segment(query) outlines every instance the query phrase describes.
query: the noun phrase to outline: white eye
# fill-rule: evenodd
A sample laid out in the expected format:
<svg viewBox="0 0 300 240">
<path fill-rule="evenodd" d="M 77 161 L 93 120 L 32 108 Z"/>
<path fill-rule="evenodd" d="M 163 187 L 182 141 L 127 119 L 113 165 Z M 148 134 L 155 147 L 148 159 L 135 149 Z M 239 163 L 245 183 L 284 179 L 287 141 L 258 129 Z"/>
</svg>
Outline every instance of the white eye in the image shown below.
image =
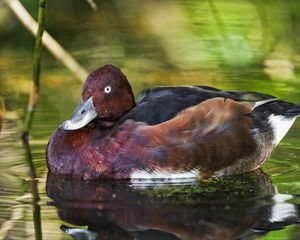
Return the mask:
<svg viewBox="0 0 300 240">
<path fill-rule="evenodd" d="M 111 91 L 111 85 L 110 87 L 109 85 L 105 87 L 104 90 L 105 93 L 110 93 Z"/>
</svg>

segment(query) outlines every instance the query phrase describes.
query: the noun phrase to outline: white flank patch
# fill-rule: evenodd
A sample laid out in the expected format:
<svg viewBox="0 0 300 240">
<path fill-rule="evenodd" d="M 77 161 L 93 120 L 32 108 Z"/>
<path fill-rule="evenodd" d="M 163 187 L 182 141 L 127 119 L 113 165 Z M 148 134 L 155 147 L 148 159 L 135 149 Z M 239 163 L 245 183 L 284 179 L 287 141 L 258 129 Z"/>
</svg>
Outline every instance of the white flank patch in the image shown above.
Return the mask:
<svg viewBox="0 0 300 240">
<path fill-rule="evenodd" d="M 272 208 L 272 212 L 271 217 L 269 220 L 271 222 L 280 222 L 285 220 L 286 219 L 290 218 L 297 217 L 297 211 L 296 207 L 292 204 L 291 203 L 287 203 L 286 201 L 293 198 L 293 196 L 288 194 L 276 194 L 273 199 L 274 199 L 275 204 L 274 205 Z"/>
<path fill-rule="evenodd" d="M 281 115 L 275 115 L 273 114 L 268 117 L 268 121 L 273 129 L 274 137 L 274 142 L 276 145 L 281 141 L 293 124 L 296 118 L 296 117 L 291 118 L 287 118 Z"/>
<path fill-rule="evenodd" d="M 146 181 L 144 180 L 153 182 L 156 181 L 162 181 L 170 183 L 174 183 L 191 182 L 196 179 L 197 179 L 199 175 L 199 171 L 197 170 L 188 171 L 188 172 L 175 173 L 159 172 L 161 171 L 150 172 L 143 170 L 139 171 L 137 171 L 132 173 L 130 177 L 131 177 L 132 182 L 136 182 L 140 181 L 144 182 Z"/>
</svg>

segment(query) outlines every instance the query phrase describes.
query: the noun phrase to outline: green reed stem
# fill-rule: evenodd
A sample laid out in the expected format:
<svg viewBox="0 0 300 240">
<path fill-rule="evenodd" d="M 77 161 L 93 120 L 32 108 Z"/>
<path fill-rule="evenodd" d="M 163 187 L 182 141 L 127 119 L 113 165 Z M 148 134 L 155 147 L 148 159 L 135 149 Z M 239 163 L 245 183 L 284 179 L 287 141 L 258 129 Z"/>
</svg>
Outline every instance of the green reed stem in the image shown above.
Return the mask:
<svg viewBox="0 0 300 240">
<path fill-rule="evenodd" d="M 30 169 L 31 183 L 31 190 L 33 198 L 32 200 L 33 212 L 33 221 L 34 225 L 35 239 L 42 240 L 41 217 L 39 201 L 39 196 L 37 183 L 35 170 L 30 149 L 28 142 L 28 137 L 31 127 L 33 119 L 35 109 L 37 104 L 39 92 L 40 84 L 41 54 L 42 56 L 42 38 L 43 34 L 46 15 L 46 8 L 47 0 L 39 0 L 38 21 L 38 27 L 36 36 L 35 40 L 35 44 L 33 60 L 33 67 L 32 84 L 29 97 L 28 107 L 26 115 L 24 124 L 23 141 L 24 146 L 26 150 L 26 157 L 28 165 Z"/>
<path fill-rule="evenodd" d="M 40 77 L 41 62 L 42 48 L 42 38 L 44 30 L 44 27 L 46 15 L 46 5 L 48 0 L 39 0 L 38 21 L 38 27 L 35 42 L 34 54 L 33 59 L 33 67 L 32 84 L 29 97 L 28 107 L 24 123 L 24 128 L 23 137 L 27 138 L 29 134 L 31 127 L 33 119 L 34 112 L 37 104 L 39 92 L 40 84 L 39 85 Z"/>
</svg>

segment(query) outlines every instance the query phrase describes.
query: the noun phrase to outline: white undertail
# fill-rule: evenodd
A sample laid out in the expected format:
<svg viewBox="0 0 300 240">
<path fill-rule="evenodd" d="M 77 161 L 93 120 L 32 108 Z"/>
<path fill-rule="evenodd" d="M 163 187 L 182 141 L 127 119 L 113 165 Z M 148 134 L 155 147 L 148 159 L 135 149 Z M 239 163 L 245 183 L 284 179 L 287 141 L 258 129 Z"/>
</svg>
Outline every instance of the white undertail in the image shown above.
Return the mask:
<svg viewBox="0 0 300 240">
<path fill-rule="evenodd" d="M 288 118 L 281 115 L 276 115 L 272 114 L 268 117 L 268 121 L 271 126 L 273 130 L 274 136 L 274 144 L 279 144 L 279 143 L 283 138 L 296 120 L 296 117 Z"/>
</svg>

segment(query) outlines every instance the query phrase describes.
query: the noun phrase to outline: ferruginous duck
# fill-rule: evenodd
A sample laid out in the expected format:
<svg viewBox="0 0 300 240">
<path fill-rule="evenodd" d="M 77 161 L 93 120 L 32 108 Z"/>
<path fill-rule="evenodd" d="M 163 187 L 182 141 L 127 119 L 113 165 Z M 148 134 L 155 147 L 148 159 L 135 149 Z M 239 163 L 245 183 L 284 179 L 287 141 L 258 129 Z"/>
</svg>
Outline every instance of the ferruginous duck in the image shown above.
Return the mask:
<svg viewBox="0 0 300 240">
<path fill-rule="evenodd" d="M 260 168 L 290 128 L 300 112 L 300 105 L 279 100 L 269 95 L 255 92 L 223 91 L 211 87 L 197 86 L 158 87 L 144 91 L 135 103 L 133 92 L 127 79 L 120 69 L 112 65 L 105 65 L 90 73 L 84 84 L 80 104 L 70 118 L 55 130 L 47 147 L 47 164 L 50 172 L 55 175 L 71 178 L 92 179 L 163 179 L 180 180 L 197 178 L 218 177 L 246 172 Z"/>
</svg>

